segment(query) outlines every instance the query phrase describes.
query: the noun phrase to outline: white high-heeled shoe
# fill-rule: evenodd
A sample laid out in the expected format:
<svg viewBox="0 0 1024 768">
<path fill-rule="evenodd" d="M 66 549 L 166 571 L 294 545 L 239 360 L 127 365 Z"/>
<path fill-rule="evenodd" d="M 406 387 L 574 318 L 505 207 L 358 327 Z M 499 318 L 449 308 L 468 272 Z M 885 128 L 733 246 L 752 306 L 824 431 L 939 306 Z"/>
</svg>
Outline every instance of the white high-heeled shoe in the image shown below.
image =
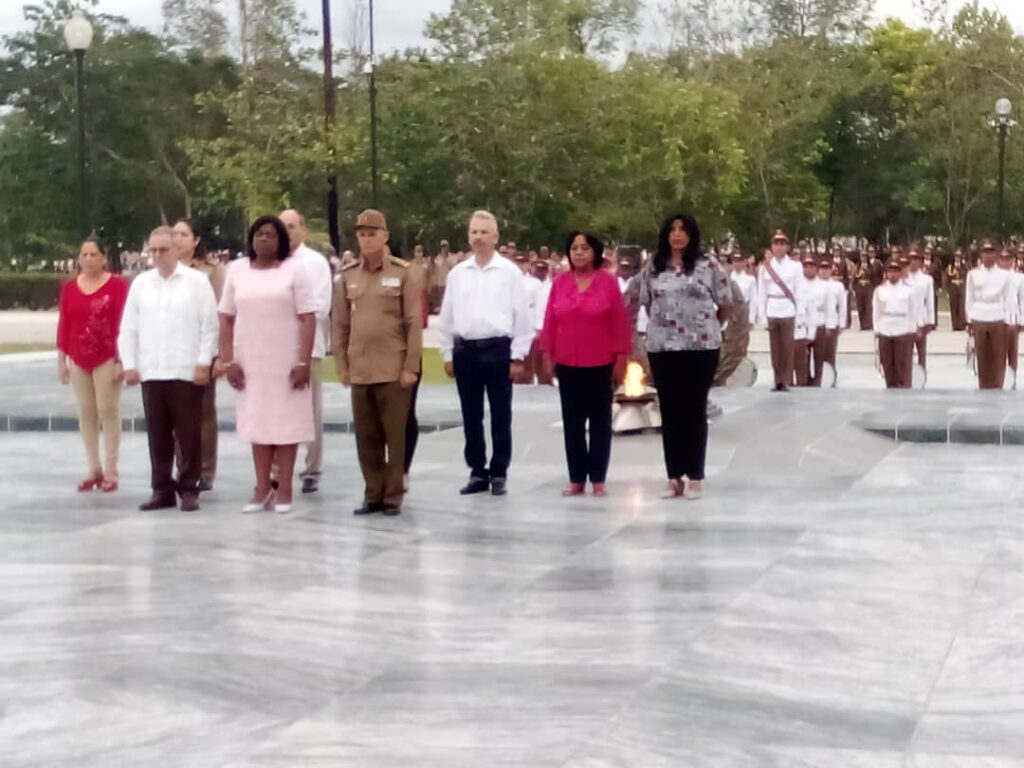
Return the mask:
<svg viewBox="0 0 1024 768">
<path fill-rule="evenodd" d="M 271 511 L 274 507 L 273 501 L 275 496 L 275 491 L 271 490 L 263 502 L 252 501 L 248 503 L 241 509 L 244 514 L 250 514 L 265 511 Z"/>
<path fill-rule="evenodd" d="M 293 504 L 289 503 L 287 504 L 275 504 L 273 509 L 276 514 L 289 514 L 293 508 Z"/>
</svg>

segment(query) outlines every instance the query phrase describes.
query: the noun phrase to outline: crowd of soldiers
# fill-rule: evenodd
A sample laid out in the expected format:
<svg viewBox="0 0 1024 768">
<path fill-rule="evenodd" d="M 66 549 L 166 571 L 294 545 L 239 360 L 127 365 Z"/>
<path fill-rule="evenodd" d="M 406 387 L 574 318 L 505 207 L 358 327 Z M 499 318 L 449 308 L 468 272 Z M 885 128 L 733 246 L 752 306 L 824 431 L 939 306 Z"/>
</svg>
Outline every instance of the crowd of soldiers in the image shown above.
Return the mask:
<svg viewBox="0 0 1024 768">
<path fill-rule="evenodd" d="M 947 253 L 931 244 L 894 245 L 882 248 L 870 243 L 853 248 L 801 241 L 793 247 L 783 231 L 774 233 L 769 251 L 755 257 L 736 247 L 720 250 L 717 257 L 732 275 L 735 298 L 725 335 L 716 385 L 725 384 L 747 358 L 750 330 L 758 326 L 769 330 L 775 388 L 834 386 L 840 334 L 856 325 L 861 330 L 875 333 L 877 340 L 877 364 L 888 388 L 923 386 L 928 364 L 928 335 L 939 327 L 939 292 L 947 296 L 951 330 L 970 332 L 981 388 L 1003 387 L 1005 375 L 1016 376 L 1018 333 L 1024 321 L 1024 291 L 1018 298 L 1018 287 L 1024 280 L 1024 252 L 988 240 Z M 567 268 L 567 260 L 546 246 L 524 251 L 512 240 L 499 248 L 500 254 L 516 264 L 524 274 L 538 323 L 542 322 L 552 279 Z M 997 298 L 1003 318 L 999 339 L 990 339 L 986 308 L 996 298 L 985 299 L 979 286 L 972 302 L 968 289 L 971 269 L 984 270 L 983 254 L 996 247 L 996 269 L 1011 273 L 1006 291 Z M 430 311 L 435 314 L 440 308 L 449 271 L 467 255 L 451 249 L 447 241 L 442 241 L 437 255 L 428 258 L 417 245 L 412 259 L 426 270 Z M 625 291 L 630 279 L 644 267 L 646 254 L 638 248 L 622 247 L 606 263 Z M 552 384 L 539 364 L 539 352 L 535 351 L 518 383 Z M 638 318 L 638 350 L 642 347 L 645 318 Z M 972 305 L 979 316 L 971 323 L 968 308 Z M 986 329 L 983 339 L 972 333 L 977 327 Z M 1005 370 L 994 361 L 1005 360 Z M 978 287 L 985 274 L 978 272 Z M 644 363 L 642 352 L 634 356 Z"/>
</svg>

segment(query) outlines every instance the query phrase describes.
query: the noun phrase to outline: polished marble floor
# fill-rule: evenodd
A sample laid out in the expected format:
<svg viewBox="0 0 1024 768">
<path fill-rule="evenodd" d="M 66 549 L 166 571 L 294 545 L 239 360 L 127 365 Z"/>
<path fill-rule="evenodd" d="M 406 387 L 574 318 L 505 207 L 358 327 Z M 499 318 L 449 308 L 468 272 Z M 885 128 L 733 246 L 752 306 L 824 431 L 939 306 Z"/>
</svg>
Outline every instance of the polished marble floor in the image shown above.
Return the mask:
<svg viewBox="0 0 1024 768">
<path fill-rule="evenodd" d="M 135 512 L 146 491 L 146 448 L 140 435 L 125 438 L 123 490 L 115 497 L 74 494 L 82 453 L 74 434 L 0 435 L 0 767 L 5 768 L 250 768 L 463 768 L 761 768 L 1005 768 L 1024 766 L 1024 583 L 1023 448 L 901 444 L 855 428 L 856 404 L 811 392 L 782 397 L 744 391 L 718 395 L 726 413 L 712 425 L 708 495 L 700 502 L 662 502 L 658 437 L 640 436 L 616 440 L 609 499 L 562 500 L 563 466 L 555 393 L 536 389 L 517 392 L 516 455 L 508 498 L 459 498 L 461 435 L 451 431 L 423 437 L 405 514 L 398 519 L 351 517 L 361 489 L 350 437 L 330 436 L 323 493 L 303 499 L 292 516 L 239 514 L 251 480 L 247 454 L 233 435 L 224 437 L 220 480 L 199 514 Z"/>
</svg>

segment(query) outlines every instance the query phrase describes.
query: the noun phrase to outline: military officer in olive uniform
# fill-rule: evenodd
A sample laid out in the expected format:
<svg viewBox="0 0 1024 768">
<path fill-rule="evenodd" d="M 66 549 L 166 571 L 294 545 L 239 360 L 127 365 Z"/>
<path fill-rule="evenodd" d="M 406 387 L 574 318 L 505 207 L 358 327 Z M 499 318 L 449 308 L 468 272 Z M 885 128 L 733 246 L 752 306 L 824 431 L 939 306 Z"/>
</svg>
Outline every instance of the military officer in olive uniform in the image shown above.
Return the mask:
<svg viewBox="0 0 1024 768">
<path fill-rule="evenodd" d="M 342 270 L 333 305 L 332 338 L 338 377 L 342 384 L 352 388 L 352 404 L 358 457 L 365 483 L 364 504 L 355 510 L 357 516 L 381 512 L 387 515 L 399 515 L 404 494 L 403 485 L 406 422 L 409 412 L 410 394 L 419 377 L 422 349 L 422 296 L 424 288 L 418 270 L 409 269 L 409 263 L 391 255 L 386 244 L 390 236 L 385 218 L 379 211 L 366 210 L 358 216 L 356 227 L 360 250 L 360 257 Z"/>
</svg>

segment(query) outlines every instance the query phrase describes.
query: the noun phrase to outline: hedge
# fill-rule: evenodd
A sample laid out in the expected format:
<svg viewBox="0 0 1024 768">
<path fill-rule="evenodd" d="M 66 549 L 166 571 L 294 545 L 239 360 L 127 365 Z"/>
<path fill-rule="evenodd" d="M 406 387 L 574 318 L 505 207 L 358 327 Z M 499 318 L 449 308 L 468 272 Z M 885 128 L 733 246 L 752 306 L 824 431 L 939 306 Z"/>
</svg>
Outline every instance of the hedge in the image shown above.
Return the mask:
<svg viewBox="0 0 1024 768">
<path fill-rule="evenodd" d="M 71 276 L 57 273 L 22 273 L 0 272 L 0 310 L 19 309 L 30 309 L 34 310 L 55 308 L 58 304 L 61 287 Z"/>
</svg>

